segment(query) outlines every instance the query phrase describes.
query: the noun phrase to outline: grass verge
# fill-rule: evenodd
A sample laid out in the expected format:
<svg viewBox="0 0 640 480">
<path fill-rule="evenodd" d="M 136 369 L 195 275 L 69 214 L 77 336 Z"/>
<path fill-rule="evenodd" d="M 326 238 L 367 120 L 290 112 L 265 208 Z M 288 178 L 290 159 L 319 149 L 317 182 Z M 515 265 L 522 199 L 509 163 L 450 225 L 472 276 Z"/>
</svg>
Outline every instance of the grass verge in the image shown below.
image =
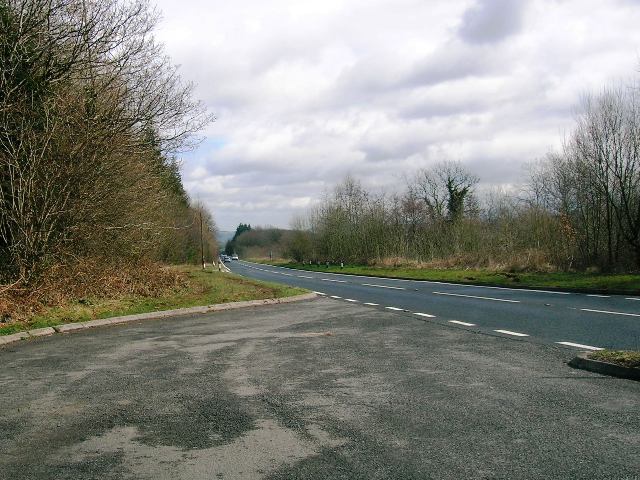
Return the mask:
<svg viewBox="0 0 640 480">
<path fill-rule="evenodd" d="M 614 364 L 630 368 L 640 368 L 640 352 L 636 351 L 600 350 L 589 354 L 587 358 L 600 361 Z"/>
<path fill-rule="evenodd" d="M 634 295 L 640 295 L 640 275 L 626 274 L 605 274 L 574 272 L 526 272 L 518 273 L 473 269 L 428 269 L 405 267 L 383 267 L 352 265 L 347 265 L 343 268 L 333 265 L 309 265 L 283 261 L 273 262 L 261 259 L 254 259 L 255 262 L 311 271 L 326 272 L 393 278 L 439 281 L 480 285 L 512 287 L 553 288 L 575 290 L 598 293 L 613 292 Z"/>
<path fill-rule="evenodd" d="M 198 267 L 188 266 L 172 267 L 185 276 L 186 280 L 182 287 L 168 290 L 161 296 L 130 295 L 117 298 L 88 298 L 49 308 L 26 320 L 0 325 L 0 335 L 6 335 L 26 330 L 103 318 L 222 303 L 273 298 L 279 298 L 306 293 L 306 290 L 276 284 L 257 281 L 234 275 L 211 270 L 204 271 Z"/>
</svg>

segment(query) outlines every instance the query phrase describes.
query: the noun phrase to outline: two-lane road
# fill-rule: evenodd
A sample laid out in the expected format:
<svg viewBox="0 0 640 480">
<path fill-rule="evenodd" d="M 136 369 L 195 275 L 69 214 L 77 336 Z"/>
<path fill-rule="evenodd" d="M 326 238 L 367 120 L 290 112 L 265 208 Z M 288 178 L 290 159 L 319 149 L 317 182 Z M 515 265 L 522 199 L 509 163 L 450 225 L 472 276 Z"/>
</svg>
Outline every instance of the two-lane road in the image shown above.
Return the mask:
<svg viewBox="0 0 640 480">
<path fill-rule="evenodd" d="M 233 272 L 248 277 L 302 287 L 341 301 L 364 304 L 372 308 L 385 309 L 427 320 L 448 324 L 492 334 L 546 343 L 553 343 L 583 350 L 602 348 L 629 349 L 640 349 L 640 298 L 616 295 L 594 295 L 527 289 L 461 285 L 442 282 L 404 280 L 304 271 L 238 261 L 226 263 Z"/>
</svg>

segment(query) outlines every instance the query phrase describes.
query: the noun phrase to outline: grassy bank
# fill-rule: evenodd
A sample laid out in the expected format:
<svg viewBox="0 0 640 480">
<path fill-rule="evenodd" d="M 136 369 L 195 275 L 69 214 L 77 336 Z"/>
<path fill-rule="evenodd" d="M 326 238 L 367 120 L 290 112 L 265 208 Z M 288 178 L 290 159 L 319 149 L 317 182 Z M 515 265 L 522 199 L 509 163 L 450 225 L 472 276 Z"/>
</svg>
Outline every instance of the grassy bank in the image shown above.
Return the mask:
<svg viewBox="0 0 640 480">
<path fill-rule="evenodd" d="M 636 351 L 626 351 L 602 350 L 589 354 L 589 358 L 630 368 L 640 368 L 640 352 Z"/>
<path fill-rule="evenodd" d="M 640 295 L 640 275 L 626 274 L 605 274 L 574 272 L 528 272 L 516 273 L 474 269 L 427 269 L 407 267 L 384 267 L 348 265 L 341 269 L 339 265 L 324 266 L 302 264 L 283 261 L 275 262 L 259 259 L 257 262 L 311 271 L 326 272 L 395 278 L 438 281 L 461 283 L 510 287 L 526 287 L 572 289 L 588 292 L 617 292 L 632 295 Z"/>
<path fill-rule="evenodd" d="M 83 299 L 63 305 L 48 308 L 27 320 L 5 324 L 0 323 L 0 335 L 5 335 L 25 330 L 75 322 L 126 315 L 212 304 L 283 297 L 305 293 L 304 290 L 281 285 L 251 280 L 232 274 L 226 274 L 211 270 L 204 271 L 200 268 L 189 266 L 173 267 L 186 277 L 181 287 L 166 292 L 161 296 L 152 297 L 139 295 L 116 298 L 93 298 Z"/>
</svg>

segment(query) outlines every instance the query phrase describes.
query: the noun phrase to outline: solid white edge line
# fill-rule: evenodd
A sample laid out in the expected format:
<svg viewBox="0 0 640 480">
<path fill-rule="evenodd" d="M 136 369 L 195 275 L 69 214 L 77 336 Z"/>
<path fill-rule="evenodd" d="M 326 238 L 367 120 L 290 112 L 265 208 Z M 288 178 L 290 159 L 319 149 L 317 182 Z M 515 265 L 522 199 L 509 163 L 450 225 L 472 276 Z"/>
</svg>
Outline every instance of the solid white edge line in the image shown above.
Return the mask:
<svg viewBox="0 0 640 480">
<path fill-rule="evenodd" d="M 640 317 L 640 314 L 627 313 L 623 312 L 605 311 L 601 310 L 589 309 L 583 309 L 585 308 L 579 310 L 583 311 L 597 313 L 620 315 L 627 316 Z"/>
<path fill-rule="evenodd" d="M 571 342 L 564 341 L 560 342 L 554 342 L 561 345 L 569 346 L 582 349 L 597 351 L 599 350 L 603 350 L 603 348 L 597 347 L 581 344 Z"/>
<path fill-rule="evenodd" d="M 399 287 L 388 286 L 372 284 L 364 283 L 363 282 L 362 286 L 368 286 L 373 287 L 390 289 L 399 290 L 406 290 L 405 288 Z"/>
<path fill-rule="evenodd" d="M 520 301 L 518 300 L 499 299 L 499 298 L 488 297 L 468 295 L 451 293 L 439 292 L 434 291 L 433 294 L 460 297 L 479 299 L 504 302 L 513 303 L 520 303 Z"/>
<path fill-rule="evenodd" d="M 363 305 L 375 306 L 379 306 L 379 304 L 375 303 L 368 302 L 364 302 Z"/>
<path fill-rule="evenodd" d="M 494 286 L 463 284 L 437 281 L 423 280 L 415 280 L 384 277 L 378 277 L 359 275 L 348 275 L 330 272 L 316 272 L 325 275 L 331 275 L 344 276 L 358 278 L 362 278 L 374 280 L 379 280 L 403 282 L 413 282 L 425 284 L 429 283 L 462 287 L 481 288 L 507 290 L 516 292 L 520 291 L 538 293 L 542 293 L 562 295 L 571 295 L 571 292 L 553 291 L 522 288 L 515 288 Z M 297 269 L 291 269 L 279 266 L 269 265 L 269 267 L 301 271 Z M 240 261 L 246 263 L 251 263 L 253 262 Z M 259 266 L 264 264 L 255 264 Z"/>
<path fill-rule="evenodd" d="M 414 316 L 415 315 L 428 318 L 435 318 L 435 315 L 434 315 L 423 313 L 414 312 Z"/>
<path fill-rule="evenodd" d="M 389 309 L 395 311 L 404 311 L 404 309 L 396 307 L 388 306 L 384 307 L 387 309 Z"/>
<path fill-rule="evenodd" d="M 505 330 L 498 329 L 493 331 L 508 335 L 516 336 L 521 337 L 528 337 L 529 335 L 527 334 Z"/>
<path fill-rule="evenodd" d="M 454 320 L 450 320 L 447 322 L 457 324 L 465 326 L 476 326 L 476 324 L 472 323 L 465 322 L 461 321 Z"/>
</svg>

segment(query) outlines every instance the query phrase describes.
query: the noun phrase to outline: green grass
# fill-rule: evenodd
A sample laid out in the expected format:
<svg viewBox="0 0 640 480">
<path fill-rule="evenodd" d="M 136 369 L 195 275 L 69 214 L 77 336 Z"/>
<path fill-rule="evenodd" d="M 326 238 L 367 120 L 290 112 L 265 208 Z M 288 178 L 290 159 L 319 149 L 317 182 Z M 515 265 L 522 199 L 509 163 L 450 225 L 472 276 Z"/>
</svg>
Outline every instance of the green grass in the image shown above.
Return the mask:
<svg viewBox="0 0 640 480">
<path fill-rule="evenodd" d="M 626 367 L 635 368 L 640 368 L 640 352 L 636 351 L 601 350 L 596 352 L 591 353 L 587 356 L 592 359 L 615 364 Z"/>
<path fill-rule="evenodd" d="M 264 263 L 311 271 L 339 273 L 394 278 L 440 281 L 481 285 L 512 287 L 527 287 L 573 289 L 588 292 L 619 292 L 632 295 L 640 295 L 640 275 L 624 274 L 603 274 L 576 272 L 562 272 L 542 273 L 530 272 L 516 273 L 474 269 L 426 269 L 407 267 L 381 267 L 354 265 L 347 265 L 343 268 L 333 265 L 328 267 L 321 265 L 306 265 L 282 261 L 276 262 L 270 262 L 263 260 L 253 260 Z"/>
<path fill-rule="evenodd" d="M 306 293 L 306 290 L 270 283 L 251 280 L 236 275 L 210 270 L 204 271 L 197 267 L 178 267 L 189 277 L 189 287 L 170 292 L 161 297 L 145 297 L 137 296 L 112 299 L 105 298 L 85 300 L 62 306 L 50 308 L 25 322 L 15 323 L 0 327 L 0 335 L 6 335 L 26 330 L 82 321 L 181 308 L 231 302 L 272 298 L 279 298 Z"/>
</svg>

